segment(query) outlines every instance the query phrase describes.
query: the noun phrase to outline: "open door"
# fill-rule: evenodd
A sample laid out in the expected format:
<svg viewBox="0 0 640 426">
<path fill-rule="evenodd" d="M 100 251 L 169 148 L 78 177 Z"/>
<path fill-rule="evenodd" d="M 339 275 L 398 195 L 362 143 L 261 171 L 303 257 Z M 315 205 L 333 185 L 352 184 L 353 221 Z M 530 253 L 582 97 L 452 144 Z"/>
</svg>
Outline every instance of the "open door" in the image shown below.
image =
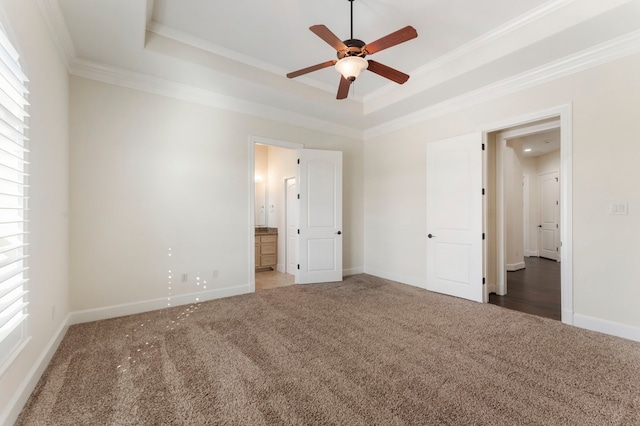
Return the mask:
<svg viewBox="0 0 640 426">
<path fill-rule="evenodd" d="M 483 275 L 483 212 L 482 135 L 478 133 L 427 143 L 427 290 L 442 293 L 479 302 L 484 302 Z"/>
<path fill-rule="evenodd" d="M 314 150 L 302 149 L 298 151 L 298 170 L 296 178 L 299 198 L 299 214 L 298 267 L 295 280 L 296 284 L 301 284 L 342 281 L 342 152 L 336 151 Z"/>
<path fill-rule="evenodd" d="M 558 171 L 547 173 L 539 176 L 540 206 L 540 225 L 538 225 L 540 230 L 539 247 L 539 256 L 549 259 L 559 261 L 559 182 Z"/>
</svg>

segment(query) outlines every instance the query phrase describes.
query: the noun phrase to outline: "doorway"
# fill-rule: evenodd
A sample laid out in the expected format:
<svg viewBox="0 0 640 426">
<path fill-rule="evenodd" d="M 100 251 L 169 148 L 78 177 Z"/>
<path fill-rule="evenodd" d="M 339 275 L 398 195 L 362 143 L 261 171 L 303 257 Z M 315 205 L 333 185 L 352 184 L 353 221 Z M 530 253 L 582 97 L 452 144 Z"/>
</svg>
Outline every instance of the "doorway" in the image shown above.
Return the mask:
<svg viewBox="0 0 640 426">
<path fill-rule="evenodd" d="M 526 133 L 527 129 L 522 129 L 519 135 L 506 141 L 506 149 L 504 173 L 506 234 L 506 294 L 490 293 L 489 302 L 504 307 L 557 320 L 561 320 L 561 290 L 559 244 L 559 210 L 560 131 L 559 124 L 554 120 L 549 123 L 550 129 L 542 131 L 540 123 L 534 126 L 535 133 Z M 502 139 L 504 134 L 514 134 L 507 131 L 497 135 L 497 140 Z"/>
<path fill-rule="evenodd" d="M 250 159 L 250 182 L 253 188 L 249 192 L 254 195 L 250 204 L 253 213 L 250 234 L 250 246 L 253 250 L 250 263 L 251 286 L 253 291 L 293 285 L 295 280 L 294 274 L 287 265 L 291 250 L 288 246 L 291 206 L 288 201 L 287 181 L 296 174 L 296 150 L 301 149 L 304 145 L 258 137 L 250 137 L 249 143 Z M 268 267 L 261 267 L 262 249 L 267 249 L 266 256 Z M 267 244 L 261 249 L 261 243 L 263 239 L 269 240 Z"/>
<path fill-rule="evenodd" d="M 486 222 L 489 239 L 489 255 L 486 265 L 488 299 L 490 303 L 560 320 L 568 324 L 573 324 L 573 304 L 571 262 L 571 106 L 567 105 L 498 124 L 484 134 L 489 152 L 489 173 L 496 173 L 489 180 L 487 202 L 490 206 Z M 546 193 L 547 202 L 555 198 L 553 208 L 547 206 L 545 213 L 538 210 L 543 203 L 540 198 L 540 183 L 547 184 Z M 530 146 L 528 139 L 539 138 L 538 145 Z M 542 230 L 542 217 L 548 220 L 544 236 Z M 550 170 L 550 159 L 556 157 L 555 170 Z M 545 165 L 539 168 L 531 167 L 536 161 Z M 556 135 L 556 141 L 548 141 L 554 131 Z M 552 146 L 555 142 L 558 146 L 554 154 Z M 547 152 L 537 152 L 541 146 Z M 541 253 L 553 259 L 541 258 Z M 545 246 L 540 245 L 545 237 Z M 533 159 L 542 156 L 544 160 Z M 515 161 L 516 167 L 508 161 Z M 553 251 L 557 253 L 554 260 Z"/>
<path fill-rule="evenodd" d="M 287 192 L 286 179 L 295 176 L 298 219 L 296 234 L 297 260 L 294 279 L 294 284 L 306 284 L 341 281 L 343 276 L 342 259 L 342 151 L 307 149 L 298 144 L 251 136 L 249 140 L 249 227 L 250 243 L 249 263 L 250 291 L 256 291 L 256 272 L 265 270 L 274 274 L 287 274 L 287 243 L 286 200 Z M 259 197 L 255 190 L 261 186 L 256 184 L 260 179 L 265 185 L 265 194 Z M 264 226 L 257 226 L 256 218 L 260 218 L 265 215 Z M 259 211 L 263 200 L 266 208 Z"/>
</svg>

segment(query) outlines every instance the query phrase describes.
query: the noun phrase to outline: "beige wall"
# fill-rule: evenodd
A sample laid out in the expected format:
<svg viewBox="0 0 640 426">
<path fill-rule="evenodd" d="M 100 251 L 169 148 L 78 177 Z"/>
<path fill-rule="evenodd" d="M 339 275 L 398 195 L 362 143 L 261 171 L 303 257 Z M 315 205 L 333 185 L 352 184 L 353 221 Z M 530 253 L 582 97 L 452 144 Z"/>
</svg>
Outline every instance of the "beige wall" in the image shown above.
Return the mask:
<svg viewBox="0 0 640 426">
<path fill-rule="evenodd" d="M 208 291 L 248 286 L 250 281 L 249 178 L 249 135 L 305 144 L 306 148 L 341 150 L 344 154 L 344 269 L 362 268 L 363 262 L 363 195 L 362 142 L 278 123 L 84 79 L 72 77 L 70 90 L 71 180 L 71 301 L 73 311 L 170 298 L 203 290 L 190 280 L 188 284 L 175 283 L 169 290 L 168 270 L 208 279 Z M 212 278 L 212 270 L 218 270 L 218 278 Z"/>
<path fill-rule="evenodd" d="M 297 169 L 296 154 L 295 150 L 288 149 L 270 146 L 268 151 L 269 167 L 269 180 L 268 184 L 269 192 L 269 203 L 268 210 L 270 227 L 278 228 L 279 237 L 278 242 L 277 269 L 284 273 L 286 269 L 286 217 L 285 200 L 286 196 L 285 189 L 285 179 L 295 177 Z"/>
<path fill-rule="evenodd" d="M 573 105 L 573 263 L 574 313 L 589 317 L 640 328 L 640 310 L 636 307 L 640 296 L 640 262 L 640 247 L 635 236 L 640 233 L 640 194 L 635 186 L 640 176 L 637 160 L 640 156 L 640 120 L 636 119 L 640 107 L 640 55 L 635 55 L 473 107 L 365 141 L 365 271 L 423 286 L 426 278 L 425 264 L 426 254 L 425 224 L 426 196 L 425 191 L 426 143 L 479 130 L 494 123 L 569 103 Z M 625 216 L 607 215 L 607 203 L 618 200 L 629 202 L 629 214 Z"/>
<path fill-rule="evenodd" d="M 30 251 L 29 266 L 29 305 L 28 330 L 31 340 L 7 372 L 0 377 L 0 424 L 11 424 L 42 371 L 36 368 L 46 366 L 47 358 L 44 364 L 38 364 L 37 359 L 45 354 L 47 347 L 58 330 L 65 322 L 68 312 L 68 82 L 67 73 L 51 40 L 35 0 L 1 0 L 0 5 L 0 22 L 20 54 L 23 67 L 30 80 L 29 137 L 31 172 L 29 193 L 30 197 L 29 228 Z"/>
<path fill-rule="evenodd" d="M 505 225 L 506 235 L 506 245 L 505 252 L 506 268 L 509 272 L 524 268 L 524 245 L 523 222 L 523 190 L 522 179 L 523 175 L 522 168 L 522 140 L 518 138 L 507 141 L 504 154 Z"/>
</svg>

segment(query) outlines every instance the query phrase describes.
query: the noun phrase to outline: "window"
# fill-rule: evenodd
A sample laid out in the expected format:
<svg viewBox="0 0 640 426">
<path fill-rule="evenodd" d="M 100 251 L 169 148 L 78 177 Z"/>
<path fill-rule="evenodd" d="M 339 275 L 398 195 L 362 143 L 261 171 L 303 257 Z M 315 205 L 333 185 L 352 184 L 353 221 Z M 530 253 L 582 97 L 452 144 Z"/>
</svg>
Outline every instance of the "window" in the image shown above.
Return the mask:
<svg viewBox="0 0 640 426">
<path fill-rule="evenodd" d="M 27 153 L 26 144 L 28 93 L 26 86 L 28 81 L 18 61 L 19 56 L 4 32 L 0 28 L 0 372 L 5 368 L 26 343 L 27 293 L 27 235 L 26 228 L 28 164 L 26 160 Z"/>
</svg>

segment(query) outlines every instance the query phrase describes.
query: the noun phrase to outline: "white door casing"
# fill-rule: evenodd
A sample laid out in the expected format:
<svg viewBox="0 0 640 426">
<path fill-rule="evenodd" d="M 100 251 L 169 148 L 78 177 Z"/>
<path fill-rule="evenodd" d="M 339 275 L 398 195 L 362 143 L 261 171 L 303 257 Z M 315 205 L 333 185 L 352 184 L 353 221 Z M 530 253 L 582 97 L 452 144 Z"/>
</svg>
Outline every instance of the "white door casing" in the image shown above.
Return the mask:
<svg viewBox="0 0 640 426">
<path fill-rule="evenodd" d="M 290 274 L 295 275 L 297 269 L 298 259 L 298 235 L 297 233 L 299 221 L 299 207 L 298 205 L 296 179 L 294 178 L 289 178 L 285 180 L 286 206 L 286 241 L 285 245 L 286 254 L 285 271 Z"/>
<path fill-rule="evenodd" d="M 474 133 L 427 144 L 427 289 L 433 291 L 484 303 L 483 274 L 483 206 L 482 193 L 483 173 L 482 134 Z"/>
<path fill-rule="evenodd" d="M 315 150 L 301 149 L 298 153 L 299 164 L 296 179 L 299 197 L 299 206 L 298 265 L 295 282 L 299 284 L 342 281 L 342 152 L 338 151 Z"/>
<path fill-rule="evenodd" d="M 539 243 L 539 256 L 553 260 L 559 260 L 559 176 L 557 171 L 546 173 L 539 176 L 540 206 Z"/>
</svg>

